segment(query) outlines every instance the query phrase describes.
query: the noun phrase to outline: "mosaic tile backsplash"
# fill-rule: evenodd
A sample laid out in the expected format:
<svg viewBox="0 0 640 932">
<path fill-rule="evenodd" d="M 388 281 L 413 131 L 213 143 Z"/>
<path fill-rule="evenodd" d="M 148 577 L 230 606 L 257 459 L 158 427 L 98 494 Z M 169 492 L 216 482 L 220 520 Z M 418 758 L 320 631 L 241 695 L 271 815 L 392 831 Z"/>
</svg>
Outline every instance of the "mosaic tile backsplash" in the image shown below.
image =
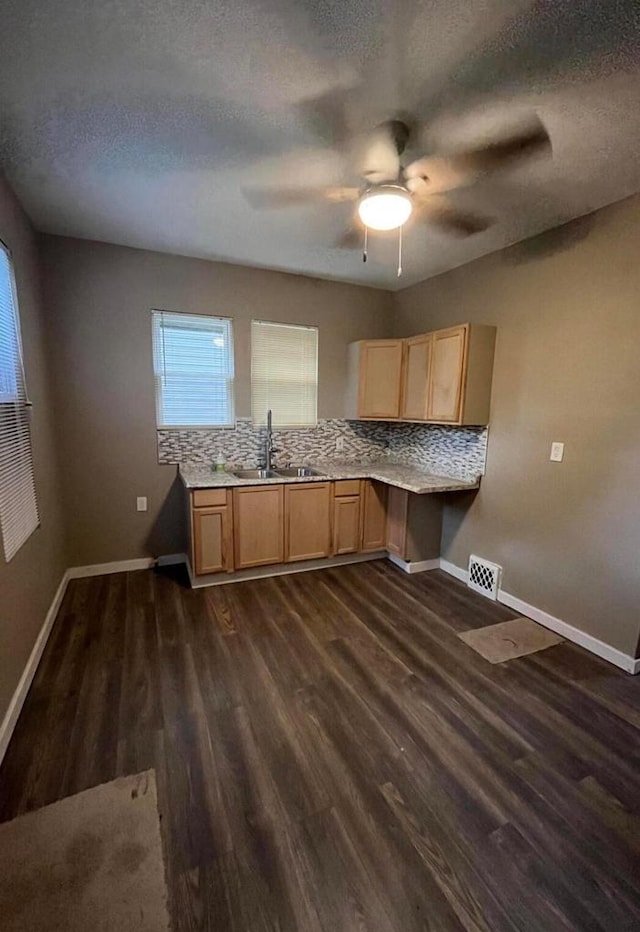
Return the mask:
<svg viewBox="0 0 640 932">
<path fill-rule="evenodd" d="M 461 428 L 429 425 L 352 421 L 340 419 L 321 419 L 315 428 L 288 430 L 274 430 L 274 444 L 278 451 L 274 461 L 299 463 L 316 459 L 330 459 L 343 462 L 374 461 L 384 458 L 421 467 L 436 475 L 444 475 L 463 480 L 471 480 L 484 473 L 488 432 L 486 428 Z M 214 430 L 158 430 L 158 461 L 162 464 L 186 463 L 204 465 L 213 464 L 220 452 L 225 457 L 228 467 L 255 466 L 262 456 L 265 428 L 254 428 L 250 418 L 239 418 L 235 428 Z"/>
<path fill-rule="evenodd" d="M 464 480 L 477 478 L 485 473 L 488 432 L 488 427 L 452 427 L 439 425 L 399 424 L 388 423 L 387 427 L 388 431 L 388 457 L 395 461 L 422 467 L 435 475 L 444 475 Z"/>
</svg>

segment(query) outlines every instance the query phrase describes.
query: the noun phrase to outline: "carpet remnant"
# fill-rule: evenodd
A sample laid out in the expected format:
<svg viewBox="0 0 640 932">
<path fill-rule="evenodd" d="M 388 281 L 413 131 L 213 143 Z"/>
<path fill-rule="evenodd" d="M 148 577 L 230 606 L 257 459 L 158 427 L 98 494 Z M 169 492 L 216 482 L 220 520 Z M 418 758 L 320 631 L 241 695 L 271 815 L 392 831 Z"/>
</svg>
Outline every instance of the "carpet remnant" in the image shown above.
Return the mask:
<svg viewBox="0 0 640 932">
<path fill-rule="evenodd" d="M 516 618 L 508 621 L 460 633 L 459 637 L 492 664 L 500 663 L 536 652 L 561 643 L 564 639 L 527 618 Z"/>
<path fill-rule="evenodd" d="M 0 926 L 4 932 L 153 932 L 169 932 L 170 928 L 154 770 L 150 770 L 92 788 L 0 825 Z"/>
</svg>

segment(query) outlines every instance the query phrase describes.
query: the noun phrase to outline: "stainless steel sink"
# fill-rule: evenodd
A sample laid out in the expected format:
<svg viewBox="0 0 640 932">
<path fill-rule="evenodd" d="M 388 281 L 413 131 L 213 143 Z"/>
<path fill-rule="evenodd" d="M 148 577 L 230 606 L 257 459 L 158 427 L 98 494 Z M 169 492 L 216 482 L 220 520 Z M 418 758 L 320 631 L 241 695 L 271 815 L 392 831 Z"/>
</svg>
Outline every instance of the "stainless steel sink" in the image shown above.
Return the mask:
<svg viewBox="0 0 640 932">
<path fill-rule="evenodd" d="M 277 468 L 276 471 L 279 476 L 287 478 L 294 478 L 313 477 L 322 475 L 321 473 L 308 466 L 291 466 L 293 467 L 281 468 Z"/>
<path fill-rule="evenodd" d="M 272 470 L 262 469 L 247 469 L 235 471 L 231 474 L 240 479 L 262 479 L 277 478 L 281 475 Z"/>
</svg>

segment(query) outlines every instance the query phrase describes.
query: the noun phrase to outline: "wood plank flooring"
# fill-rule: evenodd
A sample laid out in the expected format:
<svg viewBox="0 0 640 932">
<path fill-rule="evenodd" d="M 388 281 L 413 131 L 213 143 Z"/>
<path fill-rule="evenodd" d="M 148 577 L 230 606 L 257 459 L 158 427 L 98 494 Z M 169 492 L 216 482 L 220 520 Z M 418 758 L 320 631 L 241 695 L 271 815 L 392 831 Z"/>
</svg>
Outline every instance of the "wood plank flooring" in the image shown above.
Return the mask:
<svg viewBox="0 0 640 932">
<path fill-rule="evenodd" d="M 172 914 L 176 930 L 309 932 L 485 931 L 640 930 L 640 678 L 633 678 L 568 643 L 497 667 L 489 664 L 456 637 L 458 632 L 515 616 L 437 571 L 408 577 L 383 561 L 192 591 L 178 573 L 145 571 L 72 581 L 0 773 L 0 819 L 4 820 L 120 775 L 156 768 Z"/>
</svg>

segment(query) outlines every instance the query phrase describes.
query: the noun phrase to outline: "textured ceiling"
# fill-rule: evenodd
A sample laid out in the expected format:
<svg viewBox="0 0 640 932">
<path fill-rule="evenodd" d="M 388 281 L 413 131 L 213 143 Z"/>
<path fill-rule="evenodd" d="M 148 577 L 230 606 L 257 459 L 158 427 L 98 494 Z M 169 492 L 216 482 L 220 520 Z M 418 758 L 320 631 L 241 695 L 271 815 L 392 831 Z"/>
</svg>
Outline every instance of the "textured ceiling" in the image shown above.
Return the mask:
<svg viewBox="0 0 640 932">
<path fill-rule="evenodd" d="M 39 230 L 177 253 L 281 269 L 395 289 L 410 284 L 537 233 L 640 190 L 640 7 L 638 0 L 435 0 L 421 3 L 366 0 L 2 0 L 0 40 L 0 158 L 6 174 Z M 349 148 L 336 142 L 335 123 L 318 117 L 322 110 L 335 115 L 338 102 L 349 140 L 396 114 L 408 112 L 421 128 L 412 154 L 454 150 L 502 132 L 533 108 L 540 114 L 552 137 L 553 159 L 525 165 L 455 194 L 456 203 L 496 218 L 492 229 L 460 242 L 419 223 L 406 229 L 403 278 L 396 280 L 394 237 L 373 237 L 366 266 L 358 253 L 332 246 L 351 219 L 352 204 L 322 204 L 269 212 L 252 210 L 241 192 L 244 185 L 357 183 Z"/>
</svg>

